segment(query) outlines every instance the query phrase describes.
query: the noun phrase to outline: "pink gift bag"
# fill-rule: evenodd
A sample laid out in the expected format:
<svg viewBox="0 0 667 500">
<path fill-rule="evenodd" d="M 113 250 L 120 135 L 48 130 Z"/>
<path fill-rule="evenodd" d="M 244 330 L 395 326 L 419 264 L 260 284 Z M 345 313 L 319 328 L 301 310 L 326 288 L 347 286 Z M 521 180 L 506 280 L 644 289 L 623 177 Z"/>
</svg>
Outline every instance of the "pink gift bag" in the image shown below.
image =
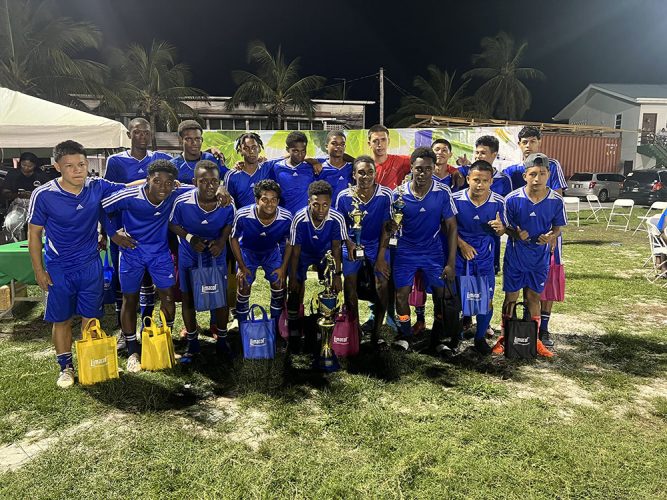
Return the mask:
<svg viewBox="0 0 667 500">
<path fill-rule="evenodd" d="M 359 329 L 358 318 L 354 317 L 343 307 L 340 313 L 336 317 L 334 329 L 332 335 L 332 349 L 337 357 L 349 357 L 358 355 L 359 349 Z"/>
<path fill-rule="evenodd" d="M 286 304 L 283 309 L 279 318 L 278 325 L 279 334 L 283 339 L 288 340 L 289 336 L 287 308 Z M 304 315 L 304 307 L 302 303 L 299 308 L 299 318 L 302 318 Z"/>
<path fill-rule="evenodd" d="M 548 274 L 544 289 L 541 294 L 540 299 L 543 301 L 554 301 L 561 302 L 564 300 L 565 292 L 565 275 L 564 266 L 561 264 L 555 264 L 554 256 L 552 253 L 551 258 L 550 265 Z"/>
<path fill-rule="evenodd" d="M 408 298 L 408 305 L 415 307 L 423 307 L 426 303 L 426 294 L 425 290 L 424 277 L 422 271 L 417 271 L 414 278 L 413 286 Z"/>
</svg>

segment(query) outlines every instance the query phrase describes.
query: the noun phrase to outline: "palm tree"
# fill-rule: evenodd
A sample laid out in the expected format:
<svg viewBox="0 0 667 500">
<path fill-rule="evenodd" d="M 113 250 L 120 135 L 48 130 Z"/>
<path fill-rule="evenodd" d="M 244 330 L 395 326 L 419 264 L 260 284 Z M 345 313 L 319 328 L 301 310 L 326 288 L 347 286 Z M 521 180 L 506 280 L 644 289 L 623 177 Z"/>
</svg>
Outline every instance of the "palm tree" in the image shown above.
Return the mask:
<svg viewBox="0 0 667 500">
<path fill-rule="evenodd" d="M 49 0 L 40 1 L 22 0 L 0 0 L 0 85 L 15 90 L 64 104 L 82 107 L 82 103 L 71 95 L 76 94 L 86 94 L 103 81 L 106 67 L 99 62 L 76 57 L 84 51 L 99 48 L 102 38 L 101 32 L 91 23 L 76 21 L 68 17 L 59 16 L 56 2 Z"/>
<path fill-rule="evenodd" d="M 543 80 L 546 76 L 540 71 L 533 68 L 519 67 L 527 47 L 527 42 L 522 42 L 517 49 L 514 39 L 508 34 L 502 31 L 492 37 L 484 37 L 481 41 L 482 53 L 473 55 L 472 61 L 477 67 L 466 72 L 463 77 L 467 79 L 478 78 L 486 80 L 477 90 L 476 95 L 488 105 L 489 109 L 499 117 L 507 119 L 520 119 L 531 106 L 531 93 L 522 81 L 526 80 Z"/>
<path fill-rule="evenodd" d="M 298 73 L 299 69 L 299 57 L 287 63 L 280 47 L 275 55 L 271 54 L 263 42 L 259 41 L 254 41 L 249 43 L 247 55 L 249 63 L 254 63 L 257 67 L 256 73 L 243 70 L 232 71 L 232 76 L 238 87 L 231 99 L 227 104 L 227 108 L 231 110 L 241 105 L 255 106 L 259 104 L 264 105 L 269 115 L 269 123 L 276 122 L 279 130 L 282 126 L 282 122 L 287 112 L 294 110 L 302 112 L 309 118 L 313 116 L 315 107 L 309 93 L 320 88 L 325 80 L 323 77 L 313 75 L 300 78 Z"/>
<path fill-rule="evenodd" d="M 456 71 L 450 75 L 447 71 L 443 71 L 433 64 L 426 67 L 429 74 L 429 79 L 419 76 L 414 77 L 413 85 L 420 94 L 404 96 L 401 100 L 401 105 L 396 112 L 390 119 L 396 127 L 411 126 L 415 121 L 415 115 L 421 114 L 443 116 L 478 116 L 483 113 L 479 108 L 479 103 L 472 97 L 466 95 L 466 88 L 469 82 L 465 81 L 457 87 L 455 82 Z"/>
<path fill-rule="evenodd" d="M 137 44 L 131 44 L 125 52 L 115 48 L 111 53 L 110 60 L 112 93 L 104 96 L 103 102 L 100 108 L 100 112 L 117 112 L 122 109 L 148 119 L 154 132 L 156 131 L 158 122 L 164 124 L 173 129 L 183 116 L 196 116 L 196 112 L 182 101 L 189 97 L 198 96 L 207 98 L 208 94 L 203 90 L 187 85 L 191 75 L 188 68 L 185 64 L 175 62 L 176 58 L 175 48 L 166 42 L 153 40 L 149 51 Z M 153 134 L 153 148 L 156 148 L 155 134 Z"/>
</svg>

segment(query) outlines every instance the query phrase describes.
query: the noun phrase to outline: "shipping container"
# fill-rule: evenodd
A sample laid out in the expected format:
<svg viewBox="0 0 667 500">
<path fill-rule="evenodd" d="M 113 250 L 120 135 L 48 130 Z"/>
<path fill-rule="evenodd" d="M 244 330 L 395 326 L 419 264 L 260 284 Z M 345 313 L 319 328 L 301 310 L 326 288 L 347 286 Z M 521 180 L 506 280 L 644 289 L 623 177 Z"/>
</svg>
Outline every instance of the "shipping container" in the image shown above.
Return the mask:
<svg viewBox="0 0 667 500">
<path fill-rule="evenodd" d="M 621 140 L 619 136 L 602 136 L 543 133 L 541 149 L 546 155 L 559 161 L 567 179 L 576 172 L 608 173 L 622 173 L 622 166 L 620 160 Z"/>
</svg>

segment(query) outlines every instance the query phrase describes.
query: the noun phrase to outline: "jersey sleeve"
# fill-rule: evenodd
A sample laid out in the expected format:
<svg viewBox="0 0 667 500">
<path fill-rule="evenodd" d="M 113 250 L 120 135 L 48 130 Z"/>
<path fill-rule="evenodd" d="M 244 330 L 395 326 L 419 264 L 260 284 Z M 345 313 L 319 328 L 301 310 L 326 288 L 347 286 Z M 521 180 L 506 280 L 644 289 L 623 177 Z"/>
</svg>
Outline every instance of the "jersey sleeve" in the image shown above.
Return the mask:
<svg viewBox="0 0 667 500">
<path fill-rule="evenodd" d="M 121 166 L 113 157 L 109 159 L 106 168 L 103 178 L 112 182 L 122 183 L 125 179 L 121 170 Z"/>
<path fill-rule="evenodd" d="M 181 203 L 175 203 L 170 214 L 169 221 L 171 223 L 175 225 L 181 225 L 182 227 L 181 207 Z"/>
<path fill-rule="evenodd" d="M 29 202 L 28 221 L 31 224 L 38 226 L 44 227 L 48 219 L 48 211 L 45 205 L 45 200 L 42 194 L 42 189 L 33 191 Z"/>
<path fill-rule="evenodd" d="M 225 227 L 229 225 L 233 225 L 236 213 L 236 210 L 233 204 L 228 205 L 230 206 L 224 208 L 228 211 L 227 212 L 224 225 L 223 227 Z"/>
<path fill-rule="evenodd" d="M 111 214 L 118 211 L 126 208 L 128 201 L 129 197 L 119 196 L 117 195 L 123 192 L 127 187 L 109 196 L 102 199 L 102 206 L 104 210 L 107 214 Z"/>
<path fill-rule="evenodd" d="M 552 222 L 552 226 L 567 226 L 567 218 L 565 210 L 564 202 L 563 202 L 562 198 L 558 197 L 555 202 L 557 209 L 555 210 L 555 214 Z"/>
<path fill-rule="evenodd" d="M 549 179 L 548 184 L 550 188 L 555 190 L 560 189 L 567 189 L 567 184 L 560 163 L 554 159 L 549 159 L 550 169 L 550 175 Z"/>
<path fill-rule="evenodd" d="M 455 217 L 458 212 L 453 199 L 451 193 L 448 189 L 443 189 L 443 200 L 441 206 L 442 207 L 441 214 L 441 219 L 444 220 Z"/>
<path fill-rule="evenodd" d="M 291 226 L 290 231 L 289 242 L 292 246 L 301 245 L 302 241 L 302 237 L 301 230 L 300 226 L 302 226 L 297 220 L 293 220 Z"/>
<path fill-rule="evenodd" d="M 127 187 L 123 184 L 109 181 L 109 180 L 101 178 L 97 178 L 99 179 L 95 179 L 95 182 L 99 182 L 101 187 L 102 197 L 103 199 Z"/>
<path fill-rule="evenodd" d="M 232 230 L 230 234 L 231 238 L 239 239 L 243 234 L 243 226 L 245 218 L 240 213 L 236 212 L 232 225 Z"/>
<path fill-rule="evenodd" d="M 500 216 L 500 218 L 504 226 L 508 227 L 508 221 L 506 203 L 504 199 L 503 200 L 499 200 L 497 201 L 498 207 L 498 212 L 497 212 Z"/>
<path fill-rule="evenodd" d="M 516 229 L 518 224 L 518 204 L 516 198 L 511 198 L 506 200 L 505 201 L 505 212 L 507 220 L 507 226 Z"/>
</svg>

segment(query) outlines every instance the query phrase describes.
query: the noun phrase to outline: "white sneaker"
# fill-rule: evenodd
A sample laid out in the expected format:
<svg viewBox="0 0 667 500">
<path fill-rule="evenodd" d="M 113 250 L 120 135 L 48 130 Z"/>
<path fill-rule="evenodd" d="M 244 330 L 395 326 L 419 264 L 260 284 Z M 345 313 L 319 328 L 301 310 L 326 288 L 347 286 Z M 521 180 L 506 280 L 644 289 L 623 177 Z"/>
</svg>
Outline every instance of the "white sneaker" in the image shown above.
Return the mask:
<svg viewBox="0 0 667 500">
<path fill-rule="evenodd" d="M 59 376 L 57 380 L 57 386 L 61 388 L 68 388 L 72 386 L 75 381 L 74 376 L 74 372 L 73 368 L 68 367 L 61 371 Z"/>
<path fill-rule="evenodd" d="M 128 357 L 126 367 L 128 372 L 135 373 L 141 371 L 141 363 L 140 359 L 139 354 L 135 353 Z"/>
</svg>

